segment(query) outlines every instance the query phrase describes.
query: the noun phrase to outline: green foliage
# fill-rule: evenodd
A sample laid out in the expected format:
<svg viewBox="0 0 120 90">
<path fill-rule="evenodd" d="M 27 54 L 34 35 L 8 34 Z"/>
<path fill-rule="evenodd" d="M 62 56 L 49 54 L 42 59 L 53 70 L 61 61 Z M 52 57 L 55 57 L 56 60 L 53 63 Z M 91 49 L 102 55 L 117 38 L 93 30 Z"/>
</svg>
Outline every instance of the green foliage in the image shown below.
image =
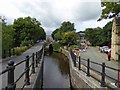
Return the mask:
<svg viewBox="0 0 120 90">
<path fill-rule="evenodd" d="M 71 49 L 76 48 L 80 48 L 80 45 L 71 45 L 70 47 Z"/>
<path fill-rule="evenodd" d="M 14 22 L 13 26 L 15 34 L 14 37 L 15 41 L 14 46 L 20 46 L 21 43 L 23 43 L 23 41 L 30 41 L 30 40 L 34 42 L 37 42 L 35 41 L 45 39 L 46 35 L 45 31 L 44 30 L 40 25 L 41 25 L 39 21 L 38 21 L 34 18 L 28 17 L 24 17 L 26 18 L 19 18 L 14 20 Z M 30 44 L 29 42 L 28 44 Z"/>
<path fill-rule="evenodd" d="M 86 39 L 92 43 L 92 45 L 96 45 L 94 46 L 98 45 L 101 46 L 105 45 L 109 45 L 111 42 L 111 38 L 112 26 L 112 22 L 110 22 L 106 24 L 103 28 L 104 29 L 98 28 L 100 27 L 96 28 L 89 28 L 85 30 L 85 35 Z"/>
<path fill-rule="evenodd" d="M 103 19 L 112 18 L 118 16 L 120 12 L 120 4 L 116 2 L 111 2 L 111 0 L 110 1 L 108 0 L 108 2 L 101 2 L 101 6 L 103 7 L 102 12 L 102 14 L 98 21 L 102 20 Z"/>
<path fill-rule="evenodd" d="M 61 46 L 58 42 L 54 42 L 53 45 L 53 50 L 55 51 L 59 51 Z"/>
<path fill-rule="evenodd" d="M 16 55 L 20 55 L 20 54 L 25 51 L 30 47 L 26 46 L 21 46 L 23 47 L 17 47 L 13 49 L 15 49 L 15 53 Z"/>
<path fill-rule="evenodd" d="M 63 22 L 60 27 L 61 28 L 57 28 L 54 32 L 53 30 L 52 37 L 54 40 L 61 40 L 61 37 L 63 37 L 63 33 L 66 32 L 71 31 L 75 31 L 74 24 L 75 23 L 72 23 L 68 21 L 69 22 Z"/>
<path fill-rule="evenodd" d="M 73 31 L 69 31 L 64 33 L 64 37 L 62 38 L 61 43 L 65 44 L 63 45 L 68 45 L 69 46 L 75 44 L 77 44 L 77 39 L 78 41 L 79 37 L 77 33 Z"/>
<path fill-rule="evenodd" d="M 76 41 L 78 38 L 79 37 L 75 31 L 74 27 L 74 23 L 72 23 L 68 21 L 69 22 L 63 22 L 60 27 L 61 28 L 58 28 L 54 31 L 53 31 L 52 35 L 53 39 L 60 42 L 61 44 L 66 45 L 68 46 L 72 44 L 76 44 Z"/>
<path fill-rule="evenodd" d="M 3 18 L 2 25 L 2 51 L 5 50 L 10 50 L 8 49 L 13 47 L 14 37 L 13 39 L 14 31 L 12 27 L 12 25 L 7 25 L 5 20 Z"/>
</svg>

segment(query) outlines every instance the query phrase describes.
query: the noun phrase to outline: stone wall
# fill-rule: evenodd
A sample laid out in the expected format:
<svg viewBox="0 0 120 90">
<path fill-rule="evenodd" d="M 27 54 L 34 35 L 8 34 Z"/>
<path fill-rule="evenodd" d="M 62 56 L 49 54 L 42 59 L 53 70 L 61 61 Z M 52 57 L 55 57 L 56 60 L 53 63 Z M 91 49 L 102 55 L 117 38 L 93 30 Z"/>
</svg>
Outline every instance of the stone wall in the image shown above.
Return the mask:
<svg viewBox="0 0 120 90">
<path fill-rule="evenodd" d="M 100 82 L 99 82 L 93 78 L 91 77 L 89 77 L 85 74 L 87 73 L 85 73 L 81 70 L 80 70 L 73 65 L 73 61 L 70 54 L 67 50 L 63 49 L 61 49 L 61 52 L 67 56 L 69 60 L 70 75 L 70 79 L 72 87 L 75 88 L 80 88 L 85 89 L 83 88 L 87 89 L 85 88 L 89 89 L 93 89 L 93 90 L 97 88 L 97 90 L 101 89 L 100 90 L 102 89 L 109 90 L 109 89 L 105 87 L 101 87 Z M 92 76 L 93 74 L 95 78 L 99 77 L 97 78 L 102 77 L 97 75 L 97 74 L 94 73 L 96 72 L 90 71 Z M 109 82 L 109 85 L 111 88 L 117 88 L 115 86 L 110 84 L 112 82 Z M 106 81 L 107 82 L 108 84 L 108 81 Z M 82 65 L 81 66 L 82 68 Z"/>
<path fill-rule="evenodd" d="M 112 32 L 112 36 L 111 40 L 112 38 L 111 49 L 111 54 L 112 56 L 111 57 L 115 60 L 119 60 L 120 58 L 119 59 L 120 51 L 120 36 L 117 34 L 120 33 L 120 17 L 116 17 L 116 19 L 115 17 L 113 21 Z"/>
<path fill-rule="evenodd" d="M 67 50 L 61 49 L 61 52 L 66 55 L 69 59 L 70 74 L 70 78 L 72 87 L 75 88 L 102 88 L 99 83 L 99 82 L 94 79 L 90 77 L 88 77 L 85 75 L 87 74 L 82 71 L 78 70 L 78 68 L 74 67 L 72 59 L 70 54 Z"/>
</svg>

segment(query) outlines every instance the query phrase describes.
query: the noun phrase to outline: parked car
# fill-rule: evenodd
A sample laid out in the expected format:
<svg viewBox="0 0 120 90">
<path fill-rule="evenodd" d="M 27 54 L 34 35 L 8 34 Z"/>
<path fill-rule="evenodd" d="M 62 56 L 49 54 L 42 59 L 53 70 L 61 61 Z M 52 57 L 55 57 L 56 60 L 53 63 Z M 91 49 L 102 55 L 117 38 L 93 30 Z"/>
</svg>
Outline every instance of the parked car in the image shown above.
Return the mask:
<svg viewBox="0 0 120 90">
<path fill-rule="evenodd" d="M 100 52 L 103 53 L 107 53 L 111 51 L 111 49 L 107 46 L 102 46 L 104 47 L 100 47 Z"/>
</svg>

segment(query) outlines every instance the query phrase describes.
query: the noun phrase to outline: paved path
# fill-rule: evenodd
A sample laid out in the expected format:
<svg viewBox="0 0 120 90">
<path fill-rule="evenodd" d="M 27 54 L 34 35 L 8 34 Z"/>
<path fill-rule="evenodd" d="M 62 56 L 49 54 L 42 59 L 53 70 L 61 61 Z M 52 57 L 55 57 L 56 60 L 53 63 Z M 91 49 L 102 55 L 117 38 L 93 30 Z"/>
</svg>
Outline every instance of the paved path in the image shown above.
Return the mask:
<svg viewBox="0 0 120 90">
<path fill-rule="evenodd" d="M 114 61 L 115 60 L 108 61 L 107 59 L 107 55 L 104 53 L 99 53 L 101 52 L 97 49 L 99 48 L 93 47 L 89 47 L 86 52 L 81 52 L 81 57 L 87 59 L 89 58 L 90 60 L 96 62 L 100 63 L 105 62 L 106 65 L 117 69 L 120 68 L 120 62 Z M 106 74 L 111 76 L 117 79 L 118 77 L 118 72 L 108 69 L 106 69 Z M 92 66 L 91 64 L 91 67 L 99 71 L 101 71 L 101 67 L 93 64 Z"/>
<path fill-rule="evenodd" d="M 15 63 L 17 63 L 23 60 L 24 60 L 27 55 L 31 56 L 33 54 L 31 53 L 36 53 L 38 51 L 42 48 L 43 42 L 42 42 L 35 44 L 35 45 L 23 53 L 19 56 L 14 57 L 10 58 L 9 59 L 4 61 L 3 63 L 2 61 L 2 70 L 4 70 L 6 68 L 8 61 L 12 59 Z M 24 70 L 25 69 L 24 65 L 25 67 L 25 63 L 24 63 L 20 65 L 15 68 L 15 81 L 17 79 Z M 3 87 L 7 85 L 7 74 L 4 74 L 2 77 L 2 87 L 5 88 Z M 22 82 L 24 82 L 23 80 Z M 0 62 L 0 64 L 1 64 L 1 63 Z M 18 87 L 19 87 L 19 86 L 18 85 Z"/>
</svg>

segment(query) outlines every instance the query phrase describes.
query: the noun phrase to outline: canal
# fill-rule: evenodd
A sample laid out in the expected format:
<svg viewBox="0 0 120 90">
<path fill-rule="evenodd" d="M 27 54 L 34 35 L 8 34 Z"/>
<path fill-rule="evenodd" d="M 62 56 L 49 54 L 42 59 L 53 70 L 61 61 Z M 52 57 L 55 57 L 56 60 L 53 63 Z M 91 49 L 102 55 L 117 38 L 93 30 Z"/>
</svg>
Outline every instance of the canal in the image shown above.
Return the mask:
<svg viewBox="0 0 120 90">
<path fill-rule="evenodd" d="M 48 88 L 68 88 L 70 90 L 70 86 L 69 75 L 69 63 L 67 57 L 60 53 L 59 53 L 54 52 L 50 54 L 46 54 L 44 58 L 44 65 L 43 80 L 43 89 Z"/>
</svg>

